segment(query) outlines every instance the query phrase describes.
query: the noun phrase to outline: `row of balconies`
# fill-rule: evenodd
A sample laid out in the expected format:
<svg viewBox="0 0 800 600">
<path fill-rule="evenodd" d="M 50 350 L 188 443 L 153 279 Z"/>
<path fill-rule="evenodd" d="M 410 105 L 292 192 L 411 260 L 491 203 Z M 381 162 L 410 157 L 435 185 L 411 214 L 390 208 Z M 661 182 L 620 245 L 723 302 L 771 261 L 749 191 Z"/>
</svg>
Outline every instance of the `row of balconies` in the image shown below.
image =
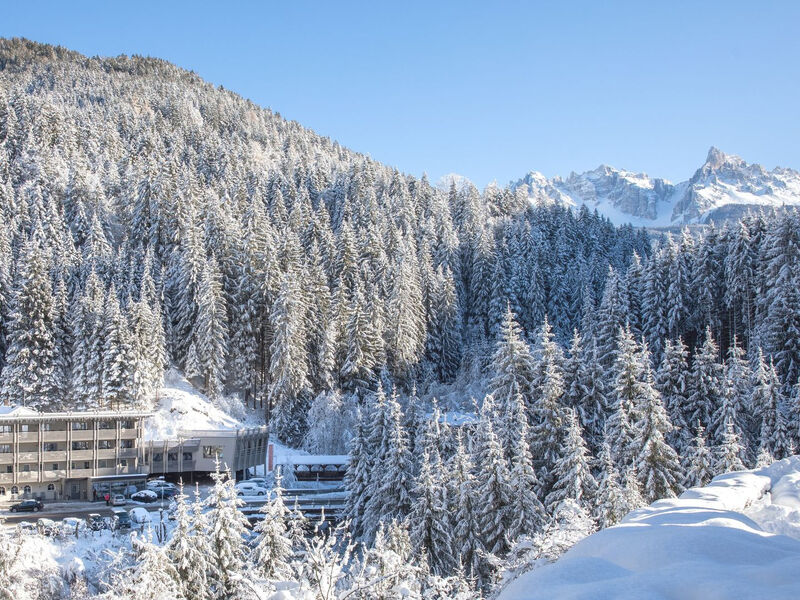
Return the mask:
<svg viewBox="0 0 800 600">
<path fill-rule="evenodd" d="M 41 441 L 46 442 L 53 442 L 66 441 L 70 433 L 69 439 L 76 441 L 90 441 L 95 439 L 104 440 L 113 440 L 117 439 L 117 431 L 113 429 L 107 430 L 108 429 L 93 430 L 75 430 L 69 431 L 65 430 L 55 431 L 29 432 L 22 432 L 18 433 L 16 438 L 18 442 L 39 442 L 41 432 Z M 137 438 L 137 429 L 121 429 L 119 432 L 119 439 L 133 439 Z M 2 433 L 0 436 L 0 444 L 5 443 L 14 443 L 14 433 Z"/>
<path fill-rule="evenodd" d="M 46 470 L 39 472 L 35 471 L 11 473 L 0 473 L 0 484 L 26 483 L 37 482 L 52 482 L 69 477 L 72 478 L 83 478 L 121 474 L 132 472 L 130 466 L 126 467 L 122 467 L 118 470 L 114 467 L 91 469 L 72 469 L 68 472 L 66 469 L 54 470 Z"/>
<path fill-rule="evenodd" d="M 16 456 L 16 463 L 59 462 L 67 460 L 67 452 L 62 450 L 37 453 L 33 452 L 0 453 L 0 465 L 14 464 Z M 71 451 L 70 456 L 71 460 L 91 460 L 95 457 L 99 459 L 130 458 L 135 458 L 137 455 L 137 448 L 120 448 L 119 450 L 113 449 L 83 450 L 79 450 Z"/>
</svg>

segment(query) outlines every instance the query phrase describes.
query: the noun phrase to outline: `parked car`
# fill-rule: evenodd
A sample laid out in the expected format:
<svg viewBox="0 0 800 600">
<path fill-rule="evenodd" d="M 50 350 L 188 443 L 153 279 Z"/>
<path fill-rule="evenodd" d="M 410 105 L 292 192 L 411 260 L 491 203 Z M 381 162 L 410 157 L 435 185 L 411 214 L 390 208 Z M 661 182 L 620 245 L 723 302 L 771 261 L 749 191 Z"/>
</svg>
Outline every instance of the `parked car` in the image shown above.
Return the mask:
<svg viewBox="0 0 800 600">
<path fill-rule="evenodd" d="M 9 508 L 12 513 L 21 512 L 38 512 L 43 510 L 43 505 L 41 501 L 37 499 L 32 499 L 30 500 L 23 500 L 23 501 L 13 505 Z"/>
<path fill-rule="evenodd" d="M 131 500 L 138 502 L 146 503 L 150 503 L 158 501 L 158 494 L 151 490 L 141 490 L 131 496 Z"/>
<path fill-rule="evenodd" d="M 103 516 L 97 513 L 92 513 L 87 516 L 87 521 L 89 528 L 93 531 L 98 531 L 108 529 L 108 524 Z"/>
<path fill-rule="evenodd" d="M 58 526 L 53 520 L 44 518 L 37 519 L 36 527 L 37 531 L 42 535 L 47 536 L 55 536 L 58 532 Z"/>
<path fill-rule="evenodd" d="M 259 486 L 249 481 L 242 481 L 235 485 L 236 492 L 238 496 L 264 496 L 266 493 L 266 489 Z"/>
<path fill-rule="evenodd" d="M 269 486 L 266 479 L 265 478 L 257 477 L 253 477 L 255 478 L 250 478 L 246 480 L 246 481 L 250 483 L 254 483 L 256 485 L 265 489 L 269 489 Z"/>
<path fill-rule="evenodd" d="M 151 480 L 147 482 L 146 487 L 149 489 L 155 490 L 163 488 L 177 489 L 176 485 L 170 482 L 165 481 L 162 479 L 154 479 L 156 480 Z"/>
<path fill-rule="evenodd" d="M 64 535 L 77 535 L 84 532 L 87 527 L 86 523 L 83 519 L 72 517 L 66 517 L 61 522 L 61 530 Z"/>
<path fill-rule="evenodd" d="M 148 490 L 154 492 L 160 498 L 164 499 L 168 499 L 172 498 L 178 494 L 178 490 L 175 488 L 165 487 L 160 488 Z"/>
<path fill-rule="evenodd" d="M 130 516 L 126 510 L 122 509 L 113 509 L 113 527 L 115 530 L 126 529 L 130 529 L 132 524 Z"/>
<path fill-rule="evenodd" d="M 32 534 L 37 532 L 36 524 L 26 521 L 22 521 L 17 524 L 17 528 L 20 533 L 28 534 Z"/>
<path fill-rule="evenodd" d="M 127 502 L 125 496 L 121 494 L 114 494 L 111 498 L 111 506 L 124 506 Z"/>
<path fill-rule="evenodd" d="M 147 510 L 142 507 L 135 507 L 129 511 L 129 516 L 131 521 L 133 525 L 143 525 L 152 521 L 150 514 Z"/>
</svg>

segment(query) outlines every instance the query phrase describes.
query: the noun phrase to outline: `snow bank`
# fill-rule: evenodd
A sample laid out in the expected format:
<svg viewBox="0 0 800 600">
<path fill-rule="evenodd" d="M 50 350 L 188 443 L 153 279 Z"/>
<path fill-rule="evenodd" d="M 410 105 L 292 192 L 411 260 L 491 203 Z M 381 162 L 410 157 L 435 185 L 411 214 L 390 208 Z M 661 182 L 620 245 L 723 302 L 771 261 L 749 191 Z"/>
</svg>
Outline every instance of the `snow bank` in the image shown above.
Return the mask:
<svg viewBox="0 0 800 600">
<path fill-rule="evenodd" d="M 165 376 L 165 386 L 160 390 L 158 403 L 154 416 L 145 422 L 144 439 L 164 440 L 177 437 L 178 430 L 216 430 L 242 427 L 242 422 L 212 403 L 208 398 L 193 387 L 178 370 L 170 369 Z"/>
<path fill-rule="evenodd" d="M 577 544 L 558 561 L 522 575 L 511 583 L 499 596 L 499 600 L 569 599 L 596 600 L 609 598 L 638 600 L 661 599 L 667 600 L 768 598 L 775 600 L 800 598 L 800 457 L 791 457 L 760 470 L 732 473 L 717 477 L 707 487 L 690 489 L 677 499 L 658 501 L 649 507 L 632 512 L 618 525 L 590 536 Z"/>
</svg>

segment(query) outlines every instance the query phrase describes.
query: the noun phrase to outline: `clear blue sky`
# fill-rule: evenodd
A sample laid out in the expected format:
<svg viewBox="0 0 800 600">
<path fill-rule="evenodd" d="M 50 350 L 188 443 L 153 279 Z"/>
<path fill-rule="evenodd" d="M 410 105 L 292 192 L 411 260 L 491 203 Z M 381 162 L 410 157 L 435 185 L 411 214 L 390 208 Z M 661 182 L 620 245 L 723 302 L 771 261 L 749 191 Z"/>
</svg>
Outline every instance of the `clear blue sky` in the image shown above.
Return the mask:
<svg viewBox="0 0 800 600">
<path fill-rule="evenodd" d="M 426 172 L 433 181 L 450 171 L 466 175 L 481 187 L 493 179 L 503 184 L 535 169 L 549 176 L 590 169 L 605 163 L 676 180 L 687 179 L 702 162 L 711 144 L 766 166 L 800 166 L 800 2 L 676 2 L 573 2 L 342 2 L 171 2 L 36 2 L 0 0 L 0 36 L 18 36 L 63 45 L 90 55 L 144 54 L 164 58 L 379 160 L 416 175 Z"/>
</svg>

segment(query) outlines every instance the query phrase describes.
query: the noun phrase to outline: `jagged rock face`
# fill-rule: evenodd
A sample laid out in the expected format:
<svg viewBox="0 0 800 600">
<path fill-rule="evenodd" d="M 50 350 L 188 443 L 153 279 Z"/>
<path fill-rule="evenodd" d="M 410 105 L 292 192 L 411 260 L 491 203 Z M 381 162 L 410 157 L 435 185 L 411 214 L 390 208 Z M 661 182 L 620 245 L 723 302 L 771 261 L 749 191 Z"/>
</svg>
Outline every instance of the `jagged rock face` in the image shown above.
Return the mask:
<svg viewBox="0 0 800 600">
<path fill-rule="evenodd" d="M 558 177 L 547 179 L 541 173 L 531 172 L 511 186 L 516 188 L 527 184 L 529 196 L 534 202 L 558 202 L 571 207 L 585 205 L 591 209 L 596 209 L 617 224 L 626 222 L 647 226 L 666 226 L 706 222 L 710 219 L 723 220 L 736 217 L 753 208 L 776 208 L 800 205 L 800 174 L 792 169 L 780 168 L 768 171 L 758 164 L 749 164 L 737 156 L 728 155 L 712 147 L 705 162 L 689 181 L 673 184 L 668 181 L 603 165 L 594 170 L 579 174 L 573 173 L 565 179 Z"/>
</svg>

